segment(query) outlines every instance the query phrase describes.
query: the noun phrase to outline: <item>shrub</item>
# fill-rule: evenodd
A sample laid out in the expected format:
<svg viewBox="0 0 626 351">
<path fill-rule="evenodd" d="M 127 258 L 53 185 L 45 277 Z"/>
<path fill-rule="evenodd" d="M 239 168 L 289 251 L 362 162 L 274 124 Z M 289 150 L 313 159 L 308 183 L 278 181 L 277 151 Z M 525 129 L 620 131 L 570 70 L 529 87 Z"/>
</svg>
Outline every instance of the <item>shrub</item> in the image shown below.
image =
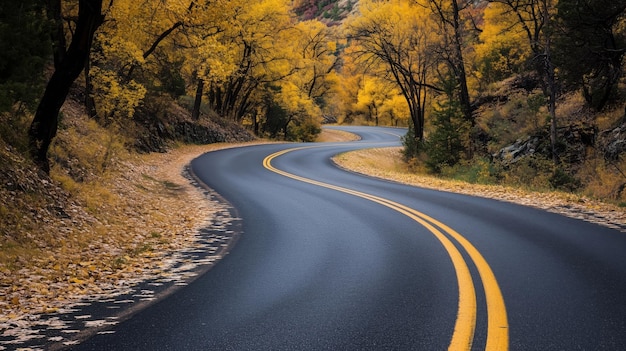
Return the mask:
<svg viewBox="0 0 626 351">
<path fill-rule="evenodd" d="M 455 165 L 461 161 L 465 152 L 467 152 L 468 134 L 470 127 L 468 122 L 464 121 L 458 102 L 452 100 L 448 100 L 438 104 L 438 106 L 434 111 L 432 124 L 435 129 L 429 136 L 424 145 L 424 149 L 428 157 L 427 166 L 433 173 L 441 173 L 443 167 L 450 167 Z"/>
<path fill-rule="evenodd" d="M 548 180 L 552 188 L 559 190 L 565 190 L 571 192 L 578 190 L 582 185 L 579 179 L 570 174 L 560 167 L 556 167 Z"/>
<path fill-rule="evenodd" d="M 499 183 L 502 177 L 501 172 L 502 170 L 495 164 L 484 158 L 477 158 L 470 160 L 461 162 L 453 166 L 447 166 L 442 168 L 440 172 L 443 176 L 471 183 L 486 184 L 492 184 Z"/>
<path fill-rule="evenodd" d="M 419 142 L 415 138 L 415 133 L 414 128 L 412 123 L 409 123 L 408 132 L 403 136 L 401 140 L 404 147 L 402 152 L 404 160 L 408 162 L 409 161 L 419 156 L 419 152 L 421 148 Z"/>
<path fill-rule="evenodd" d="M 549 159 L 538 154 L 535 154 L 530 156 L 522 158 L 514 163 L 510 164 L 503 168 L 502 178 L 502 182 L 507 185 L 522 187 L 537 190 L 548 190 L 551 186 L 549 180 L 553 173 L 554 162 Z"/>
<path fill-rule="evenodd" d="M 305 142 L 311 142 L 315 141 L 317 137 L 321 132 L 322 130 L 319 124 L 311 118 L 307 118 L 302 122 L 289 129 L 290 133 L 289 136 L 295 140 Z"/>
</svg>

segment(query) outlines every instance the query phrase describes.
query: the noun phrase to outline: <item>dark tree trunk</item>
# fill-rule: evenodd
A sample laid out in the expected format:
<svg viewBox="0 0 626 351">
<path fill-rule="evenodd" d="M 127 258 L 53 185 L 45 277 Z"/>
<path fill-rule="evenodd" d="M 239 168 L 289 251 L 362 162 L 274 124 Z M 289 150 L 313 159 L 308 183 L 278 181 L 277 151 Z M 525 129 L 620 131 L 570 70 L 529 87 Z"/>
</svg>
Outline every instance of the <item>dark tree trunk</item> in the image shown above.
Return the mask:
<svg viewBox="0 0 626 351">
<path fill-rule="evenodd" d="M 98 116 L 96 104 L 94 97 L 94 87 L 91 79 L 90 72 L 91 62 L 88 54 L 85 64 L 84 73 L 86 90 L 85 93 L 85 106 L 87 113 L 92 119 L 96 119 Z"/>
<path fill-rule="evenodd" d="M 259 136 L 259 126 L 258 115 L 259 114 L 255 113 L 253 115 L 253 128 L 254 134 L 255 136 Z"/>
<path fill-rule="evenodd" d="M 192 119 L 197 121 L 198 120 L 199 120 L 200 115 L 200 111 L 204 89 L 204 81 L 202 78 L 198 78 L 198 82 L 196 92 L 193 109 L 192 112 Z"/>
<path fill-rule="evenodd" d="M 59 111 L 65 101 L 71 86 L 83 69 L 89 54 L 95 31 L 103 20 L 101 9 L 103 0 L 79 0 L 79 15 L 74 35 L 64 59 L 59 64 L 49 81 L 29 129 L 29 149 L 34 161 L 44 172 L 49 173 L 50 168 L 47 153 L 50 145 L 57 132 Z"/>
<path fill-rule="evenodd" d="M 461 25 L 460 20 L 460 10 L 457 1 L 452 0 L 453 10 L 454 45 L 456 71 L 459 87 L 459 98 L 462 112 L 466 121 L 470 122 L 472 126 L 476 125 L 473 116 L 467 83 L 467 77 L 465 69 L 465 64 L 463 56 Z"/>
</svg>

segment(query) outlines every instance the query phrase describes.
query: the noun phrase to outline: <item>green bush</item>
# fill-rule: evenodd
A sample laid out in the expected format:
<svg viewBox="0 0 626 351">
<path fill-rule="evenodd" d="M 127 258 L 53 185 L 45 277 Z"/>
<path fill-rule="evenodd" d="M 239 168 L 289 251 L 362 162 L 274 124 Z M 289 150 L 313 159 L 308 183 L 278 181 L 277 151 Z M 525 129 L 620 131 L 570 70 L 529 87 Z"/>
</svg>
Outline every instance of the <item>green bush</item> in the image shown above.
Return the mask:
<svg viewBox="0 0 626 351">
<path fill-rule="evenodd" d="M 463 159 L 463 155 L 467 153 L 468 135 L 470 127 L 468 123 L 464 120 L 458 102 L 452 100 L 448 100 L 438 104 L 438 106 L 434 111 L 432 124 L 435 129 L 429 136 L 424 146 L 425 151 L 428 157 L 427 166 L 433 173 L 441 173 L 443 167 L 451 167 L 457 164 Z"/>
<path fill-rule="evenodd" d="M 471 160 L 463 161 L 453 166 L 449 166 L 441 168 L 441 174 L 442 176 L 471 183 L 486 184 L 496 184 L 500 182 L 502 177 L 501 170 L 496 164 L 485 158 L 476 158 Z"/>
<path fill-rule="evenodd" d="M 567 191 L 572 192 L 576 191 L 582 187 L 581 181 L 561 168 L 557 166 L 554 170 L 552 174 L 548 180 L 550 184 L 554 189 Z"/>
<path fill-rule="evenodd" d="M 289 129 L 289 137 L 297 141 L 307 142 L 311 142 L 315 141 L 317 137 L 321 132 L 322 130 L 318 123 L 311 118 L 307 118 L 302 122 Z"/>
<path fill-rule="evenodd" d="M 421 147 L 420 143 L 415 139 L 415 133 L 413 123 L 409 123 L 408 132 L 403 136 L 401 140 L 404 147 L 402 152 L 404 160 L 408 162 L 409 161 L 416 158 L 419 154 Z"/>
</svg>

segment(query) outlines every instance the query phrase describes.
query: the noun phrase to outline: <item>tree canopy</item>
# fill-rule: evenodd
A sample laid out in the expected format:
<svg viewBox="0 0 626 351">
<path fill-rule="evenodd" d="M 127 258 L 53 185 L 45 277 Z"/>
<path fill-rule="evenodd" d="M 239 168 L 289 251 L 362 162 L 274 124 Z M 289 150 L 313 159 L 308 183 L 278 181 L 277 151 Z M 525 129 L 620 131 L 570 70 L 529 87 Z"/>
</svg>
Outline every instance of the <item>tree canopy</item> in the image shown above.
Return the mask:
<svg viewBox="0 0 626 351">
<path fill-rule="evenodd" d="M 555 109 L 559 96 L 568 91 L 580 91 L 589 107 L 600 111 L 619 95 L 615 93 L 622 75 L 626 35 L 624 20 L 626 1 L 552 0 L 360 0 L 341 5 L 334 1 L 319 2 L 276 0 L 181 0 L 177 1 L 117 0 L 112 2 L 55 0 L 46 2 L 28 0 L 20 2 L 4 2 L 0 7 L 0 110 L 8 112 L 27 107 L 36 115 L 31 131 L 31 143 L 40 162 L 56 128 L 56 107 L 42 115 L 37 108 L 49 103 L 41 85 L 50 71 L 64 71 L 71 59 L 78 60 L 69 76 L 77 76 L 84 69 L 85 103 L 91 116 L 102 124 L 129 124 L 149 97 L 189 103 L 194 120 L 208 118 L 207 110 L 251 129 L 255 134 L 290 139 L 310 139 L 304 130 L 315 131 L 323 119 L 377 124 L 410 125 L 415 144 L 423 143 L 437 127 L 442 108 L 456 125 L 470 125 L 458 136 L 465 148 L 474 148 L 476 106 L 496 83 L 518 75 L 530 76 L 542 90 L 552 129 L 553 152 L 557 161 Z M 81 55 L 71 57 L 81 39 Z M 60 93 L 52 105 L 64 103 Z M 86 13 L 93 13 L 92 19 L 84 23 Z M 57 76 L 52 75 L 48 87 L 53 86 Z"/>
</svg>

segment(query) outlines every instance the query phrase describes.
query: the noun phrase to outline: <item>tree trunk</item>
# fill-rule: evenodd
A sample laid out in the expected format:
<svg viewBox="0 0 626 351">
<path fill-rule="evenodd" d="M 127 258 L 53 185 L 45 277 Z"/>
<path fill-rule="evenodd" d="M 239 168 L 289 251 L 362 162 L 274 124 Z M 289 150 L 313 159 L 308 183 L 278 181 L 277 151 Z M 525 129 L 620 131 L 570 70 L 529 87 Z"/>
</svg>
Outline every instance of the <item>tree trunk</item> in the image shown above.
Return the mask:
<svg viewBox="0 0 626 351">
<path fill-rule="evenodd" d="M 555 67 L 552 60 L 551 51 L 552 37 L 551 39 L 552 24 L 548 21 L 545 36 L 544 61 L 545 59 L 544 66 L 546 79 L 546 83 L 548 91 L 548 108 L 551 119 L 550 130 L 550 137 L 553 161 L 556 166 L 559 162 L 559 157 L 557 147 L 557 142 L 558 138 L 557 131 L 557 119 L 556 112 L 557 86 L 555 72 Z M 549 12 L 547 0 L 542 0 L 542 6 L 543 16 L 549 20 Z"/>
<path fill-rule="evenodd" d="M 550 129 L 550 137 L 552 153 L 552 158 L 555 165 L 559 163 L 559 157 L 557 147 L 557 143 L 558 139 L 557 130 L 556 102 L 557 92 L 557 87 L 555 75 L 555 69 L 552 61 L 550 49 L 551 49 L 551 43 L 549 37 L 546 42 L 545 57 L 545 65 L 548 101 L 548 108 L 551 120 Z"/>
<path fill-rule="evenodd" d="M 253 128 L 254 134 L 255 136 L 259 136 L 259 128 L 258 113 L 254 113 L 253 116 Z"/>
<path fill-rule="evenodd" d="M 98 117 L 96 103 L 94 97 L 94 88 L 90 74 L 91 61 L 88 54 L 85 64 L 84 72 L 86 92 L 85 90 L 85 102 L 84 100 L 86 111 L 90 118 L 95 119 Z"/>
<path fill-rule="evenodd" d="M 469 90 L 467 84 L 467 77 L 464 65 L 465 65 L 463 55 L 461 26 L 460 19 L 460 11 L 457 0 L 452 0 L 453 10 L 453 16 L 455 61 L 456 69 L 455 69 L 458 81 L 460 91 L 459 92 L 459 98 L 462 112 L 466 121 L 470 122 L 473 127 L 475 124 L 471 107 L 471 103 L 469 95 Z"/>
<path fill-rule="evenodd" d="M 198 82 L 194 103 L 192 114 L 192 119 L 197 121 L 198 120 L 199 120 L 200 115 L 200 111 L 202 99 L 204 88 L 204 81 L 202 78 L 198 78 Z"/>
<path fill-rule="evenodd" d="M 57 132 L 59 111 L 65 101 L 71 86 L 83 69 L 89 54 L 95 31 L 103 20 L 101 9 L 103 0 L 80 0 L 78 20 L 69 48 L 63 60 L 58 66 L 49 81 L 29 129 L 29 150 L 34 161 L 43 172 L 49 173 L 50 168 L 47 153 L 50 145 Z"/>
</svg>

